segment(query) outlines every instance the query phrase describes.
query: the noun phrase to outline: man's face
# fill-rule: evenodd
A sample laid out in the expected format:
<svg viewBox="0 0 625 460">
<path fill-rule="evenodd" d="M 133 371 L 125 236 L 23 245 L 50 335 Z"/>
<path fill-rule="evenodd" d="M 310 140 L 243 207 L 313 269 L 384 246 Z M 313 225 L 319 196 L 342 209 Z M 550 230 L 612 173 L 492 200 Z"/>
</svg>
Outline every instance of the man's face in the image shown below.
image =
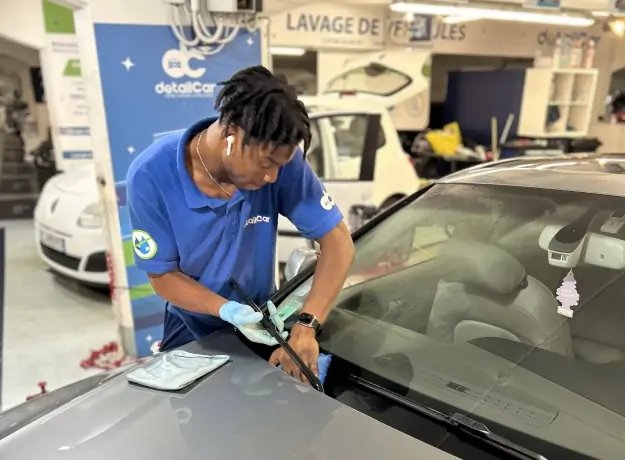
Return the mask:
<svg viewBox="0 0 625 460">
<path fill-rule="evenodd" d="M 288 163 L 294 156 L 297 146 L 262 144 L 251 141 L 243 148 L 242 143 L 245 134 L 240 130 L 238 130 L 233 143 L 230 155 L 224 157 L 224 165 L 232 181 L 237 188 L 243 190 L 256 190 L 269 183 L 274 183 L 277 179 L 280 167 Z"/>
</svg>

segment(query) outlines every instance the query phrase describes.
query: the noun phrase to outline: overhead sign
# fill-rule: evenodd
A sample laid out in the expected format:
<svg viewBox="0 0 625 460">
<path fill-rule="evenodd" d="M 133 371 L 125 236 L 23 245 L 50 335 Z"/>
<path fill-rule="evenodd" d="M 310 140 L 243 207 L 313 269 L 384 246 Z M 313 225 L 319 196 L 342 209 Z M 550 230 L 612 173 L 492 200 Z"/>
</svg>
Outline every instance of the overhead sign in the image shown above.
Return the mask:
<svg viewBox="0 0 625 460">
<path fill-rule="evenodd" d="M 415 15 L 410 22 L 402 18 L 398 19 L 389 19 L 387 26 L 387 44 L 404 44 L 429 42 L 442 40 L 443 41 L 464 41 L 467 37 L 467 24 L 446 24 L 438 18 L 433 16 L 419 15 Z"/>
<path fill-rule="evenodd" d="M 513 23 L 501 21 L 491 21 L 487 20 L 453 24 L 447 24 L 437 18 L 431 19 L 428 41 L 427 26 L 419 25 L 418 18 L 410 22 L 406 22 L 402 17 L 391 19 L 388 24 L 387 47 L 394 45 L 405 47 L 426 46 L 431 47 L 432 54 L 455 54 L 460 55 L 534 58 L 539 46 L 548 46 L 554 43 L 557 37 L 584 38 L 593 38 L 597 44 L 601 38 L 602 33 L 600 24 L 588 28 L 566 27 L 551 27 L 540 24 Z"/>
<path fill-rule="evenodd" d="M 384 44 L 385 30 L 385 15 L 380 13 L 381 9 L 353 8 L 327 4 L 311 4 L 271 16 L 270 41 L 272 46 L 315 48 L 372 49 L 380 48 Z"/>
</svg>

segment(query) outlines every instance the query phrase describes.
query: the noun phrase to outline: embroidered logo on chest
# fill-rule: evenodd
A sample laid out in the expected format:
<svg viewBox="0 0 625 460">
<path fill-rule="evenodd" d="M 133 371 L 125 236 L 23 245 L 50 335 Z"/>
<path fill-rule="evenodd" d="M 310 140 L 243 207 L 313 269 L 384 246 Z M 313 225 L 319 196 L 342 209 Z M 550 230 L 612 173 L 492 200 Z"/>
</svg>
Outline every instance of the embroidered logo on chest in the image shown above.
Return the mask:
<svg viewBox="0 0 625 460">
<path fill-rule="evenodd" d="M 270 217 L 266 216 L 257 215 L 257 216 L 247 219 L 245 223 L 244 228 L 248 226 L 249 225 L 254 225 L 260 223 L 269 223 L 270 221 Z"/>
</svg>

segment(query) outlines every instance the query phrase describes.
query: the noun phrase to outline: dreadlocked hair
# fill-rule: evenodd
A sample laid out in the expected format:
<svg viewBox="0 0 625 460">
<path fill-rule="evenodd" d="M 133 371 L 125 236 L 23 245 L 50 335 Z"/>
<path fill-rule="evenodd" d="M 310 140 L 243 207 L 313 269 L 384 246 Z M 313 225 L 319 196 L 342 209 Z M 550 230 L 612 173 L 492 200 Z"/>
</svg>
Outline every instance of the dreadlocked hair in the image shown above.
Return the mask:
<svg viewBox="0 0 625 460">
<path fill-rule="evenodd" d="M 215 108 L 220 114 L 219 122 L 224 126 L 224 136 L 230 127 L 242 129 L 245 133 L 242 146 L 247 146 L 250 141 L 278 146 L 286 145 L 294 146 L 304 141 L 304 155 L 309 148 L 311 140 L 310 121 L 305 106 L 298 98 L 295 89 L 286 83 L 286 79 L 274 75 L 264 66 L 254 66 L 242 70 L 233 75 L 229 80 L 218 83 L 223 86 L 216 98 Z"/>
</svg>

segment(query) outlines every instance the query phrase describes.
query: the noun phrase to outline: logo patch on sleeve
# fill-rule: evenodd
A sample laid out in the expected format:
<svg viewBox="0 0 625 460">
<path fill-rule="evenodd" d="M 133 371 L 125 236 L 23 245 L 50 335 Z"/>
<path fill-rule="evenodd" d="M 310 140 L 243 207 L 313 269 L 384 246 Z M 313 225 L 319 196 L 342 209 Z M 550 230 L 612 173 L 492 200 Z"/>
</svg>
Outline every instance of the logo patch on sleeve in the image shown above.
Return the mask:
<svg viewBox="0 0 625 460">
<path fill-rule="evenodd" d="M 330 210 L 335 206 L 335 204 L 331 196 L 326 192 L 325 192 L 321 198 L 320 203 L 322 208 L 329 211 Z"/>
<path fill-rule="evenodd" d="M 157 245 L 156 243 L 149 233 L 141 230 L 133 230 L 132 235 L 132 241 L 134 253 L 141 259 L 147 260 L 152 258 L 157 252 Z"/>
</svg>

